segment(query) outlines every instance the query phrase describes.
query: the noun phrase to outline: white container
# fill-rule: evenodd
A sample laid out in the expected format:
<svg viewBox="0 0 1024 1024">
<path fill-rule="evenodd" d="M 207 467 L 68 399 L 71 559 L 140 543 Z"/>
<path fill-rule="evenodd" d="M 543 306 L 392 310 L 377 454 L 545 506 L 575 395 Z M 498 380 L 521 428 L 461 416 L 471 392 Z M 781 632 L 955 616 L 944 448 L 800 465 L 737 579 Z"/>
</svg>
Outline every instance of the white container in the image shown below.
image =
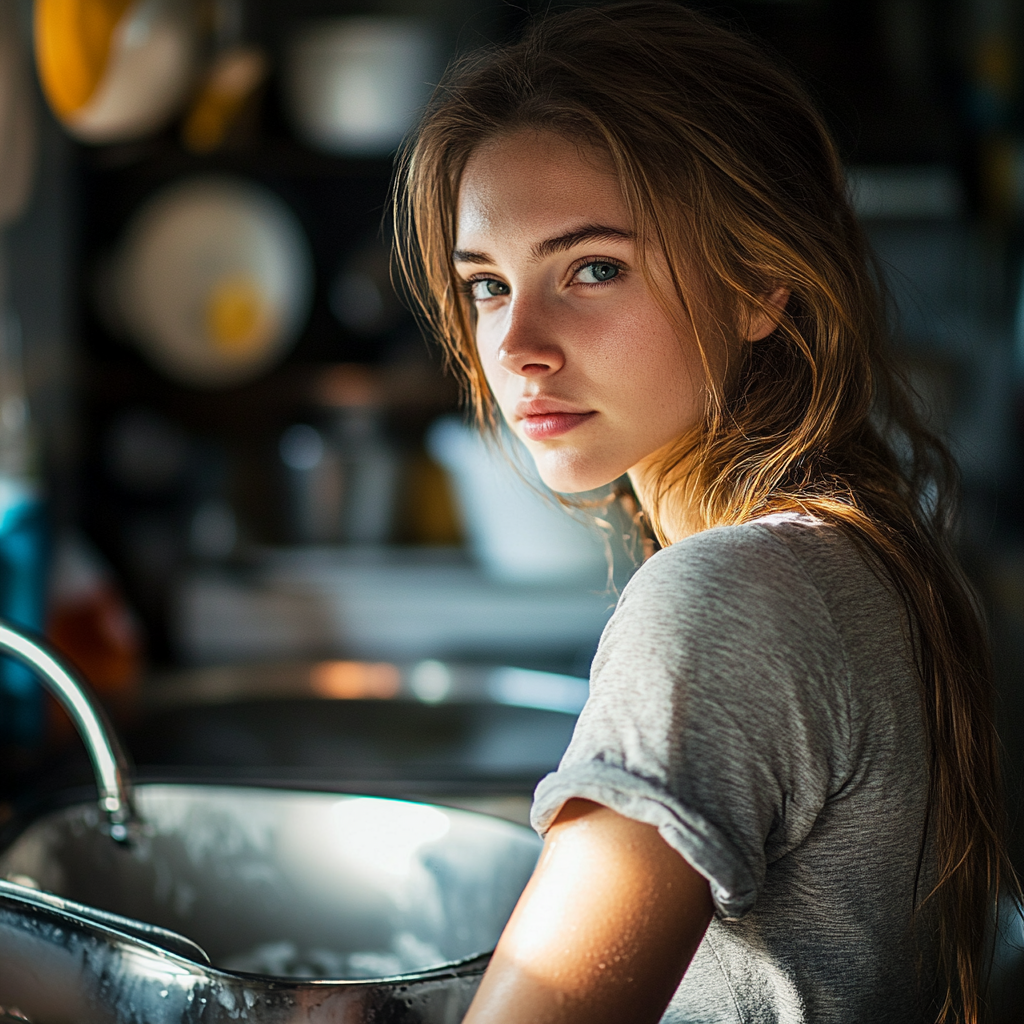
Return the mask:
<svg viewBox="0 0 1024 1024">
<path fill-rule="evenodd" d="M 521 473 L 500 449 L 484 441 L 478 432 L 453 417 L 437 420 L 426 435 L 429 453 L 448 470 L 453 480 L 466 531 L 475 554 L 493 578 L 524 583 L 580 581 L 598 588 L 606 585 L 608 576 L 607 549 L 598 527 L 574 518 L 542 484 L 532 467 L 532 461 L 516 440 L 506 435 L 503 441 L 524 468 Z"/>
<path fill-rule="evenodd" d="M 428 22 L 412 18 L 388 17 L 345 17 L 310 22 L 294 36 L 287 54 L 285 81 L 290 113 L 300 133 L 311 144 L 328 152 L 365 156 L 385 155 L 397 147 L 431 93 L 430 82 L 437 64 L 436 43 Z"/>
</svg>

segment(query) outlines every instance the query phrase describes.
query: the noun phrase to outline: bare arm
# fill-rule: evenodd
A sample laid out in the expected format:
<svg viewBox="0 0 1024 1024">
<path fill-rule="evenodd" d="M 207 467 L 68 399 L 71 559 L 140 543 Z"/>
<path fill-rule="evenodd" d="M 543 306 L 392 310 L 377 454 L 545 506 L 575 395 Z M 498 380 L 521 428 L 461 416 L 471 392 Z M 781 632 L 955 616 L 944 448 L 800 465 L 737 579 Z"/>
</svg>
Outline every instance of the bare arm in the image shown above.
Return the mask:
<svg viewBox="0 0 1024 1024">
<path fill-rule="evenodd" d="M 622 1024 L 654 1024 L 660 1019 L 706 930 L 713 910 L 708 882 L 662 839 L 655 827 L 630 820 L 605 807 L 575 799 L 564 806 L 549 833 L 538 866 L 507 925 L 464 1024 Z"/>
</svg>

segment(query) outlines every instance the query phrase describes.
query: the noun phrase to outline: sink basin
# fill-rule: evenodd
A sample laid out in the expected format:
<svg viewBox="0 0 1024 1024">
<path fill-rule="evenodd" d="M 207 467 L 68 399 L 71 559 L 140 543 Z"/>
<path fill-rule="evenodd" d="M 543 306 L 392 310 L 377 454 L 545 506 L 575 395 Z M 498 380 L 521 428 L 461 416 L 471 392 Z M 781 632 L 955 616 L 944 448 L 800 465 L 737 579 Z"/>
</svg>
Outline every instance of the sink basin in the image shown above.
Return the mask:
<svg viewBox="0 0 1024 1024">
<path fill-rule="evenodd" d="M 69 715 L 84 743 L 94 770 L 98 798 L 10 824 L 0 851 L 0 1020 L 48 1024 L 162 1024 L 257 1020 L 264 1024 L 457 1024 L 463 1017 L 493 948 L 535 864 L 541 843 L 527 828 L 486 815 L 406 800 L 232 785 L 132 784 L 129 760 L 90 690 L 45 642 L 0 621 L 0 650 L 32 669 Z M 300 675 L 299 683 L 323 696 L 341 699 L 398 697 L 403 679 L 394 666 L 331 662 Z M 499 698 L 512 705 L 579 702 L 580 680 L 517 675 L 515 669 L 488 682 Z M 457 686 L 456 675 L 438 663 L 426 663 L 407 680 L 419 700 L 436 704 Z M 209 697 L 211 680 L 203 679 L 199 691 Z"/>
<path fill-rule="evenodd" d="M 204 1022 L 406 1022 L 462 1020 L 495 943 L 534 867 L 541 841 L 527 828 L 472 812 L 400 800 L 238 786 L 142 784 L 134 792 L 142 830 L 128 846 L 112 844 L 95 803 L 69 805 L 34 820 L 0 854 L 0 876 L 15 884 L 0 886 L 0 1008 L 15 1008 L 34 1024 Z"/>
</svg>

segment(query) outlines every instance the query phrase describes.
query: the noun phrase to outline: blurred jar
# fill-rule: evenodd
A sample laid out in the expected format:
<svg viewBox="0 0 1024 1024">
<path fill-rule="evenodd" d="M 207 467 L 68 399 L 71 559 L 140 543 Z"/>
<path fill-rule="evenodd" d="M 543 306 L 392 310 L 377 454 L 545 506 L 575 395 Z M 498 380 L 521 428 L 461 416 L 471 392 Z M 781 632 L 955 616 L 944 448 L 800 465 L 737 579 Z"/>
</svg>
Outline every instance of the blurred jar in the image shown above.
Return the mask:
<svg viewBox="0 0 1024 1024">
<path fill-rule="evenodd" d="M 143 662 L 140 629 L 102 558 L 83 537 L 73 533 L 61 537 L 55 546 L 47 634 L 53 644 L 81 673 L 106 706 L 119 718 L 129 711 L 142 675 Z M 51 733 L 60 740 L 74 734 L 70 721 L 54 702 L 50 711 Z"/>
<path fill-rule="evenodd" d="M 279 453 L 285 470 L 288 505 L 289 540 L 299 543 L 342 543 L 368 545 L 387 543 L 392 537 L 401 460 L 398 451 L 386 433 L 384 410 L 368 404 L 336 408 L 326 415 L 320 428 L 304 423 L 291 425 L 280 438 Z"/>
<path fill-rule="evenodd" d="M 460 546 L 466 541 L 449 473 L 424 451 L 409 459 L 406 469 L 401 506 L 401 523 L 399 529 L 402 541 L 417 545 L 440 546 Z"/>
<path fill-rule="evenodd" d="M 341 536 L 343 485 L 340 462 L 335 452 L 329 448 L 323 432 L 308 423 L 297 423 L 288 427 L 281 436 L 278 450 L 285 477 L 287 535 L 289 541 L 296 543 L 333 543 L 339 541 Z"/>
</svg>

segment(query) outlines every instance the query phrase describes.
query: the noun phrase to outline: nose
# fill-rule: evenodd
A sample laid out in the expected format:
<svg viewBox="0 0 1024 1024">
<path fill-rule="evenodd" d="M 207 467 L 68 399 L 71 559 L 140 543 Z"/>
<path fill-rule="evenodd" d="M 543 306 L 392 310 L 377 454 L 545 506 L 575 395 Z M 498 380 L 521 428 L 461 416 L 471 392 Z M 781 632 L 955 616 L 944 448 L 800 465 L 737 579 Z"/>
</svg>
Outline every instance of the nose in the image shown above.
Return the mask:
<svg viewBox="0 0 1024 1024">
<path fill-rule="evenodd" d="M 557 373 L 565 363 L 564 352 L 553 336 L 551 330 L 551 317 L 545 314 L 541 304 L 518 298 L 510 306 L 507 327 L 498 352 L 498 364 L 509 372 L 526 377 L 542 377 Z"/>
</svg>

